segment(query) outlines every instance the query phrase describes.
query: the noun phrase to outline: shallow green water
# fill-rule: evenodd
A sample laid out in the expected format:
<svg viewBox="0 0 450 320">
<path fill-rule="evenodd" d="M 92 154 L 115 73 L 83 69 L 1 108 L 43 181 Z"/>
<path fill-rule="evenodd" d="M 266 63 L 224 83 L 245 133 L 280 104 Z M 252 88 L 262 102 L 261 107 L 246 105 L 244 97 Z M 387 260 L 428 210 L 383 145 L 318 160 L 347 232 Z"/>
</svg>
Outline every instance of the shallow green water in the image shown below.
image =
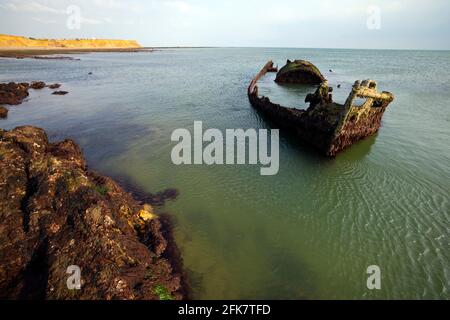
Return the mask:
<svg viewBox="0 0 450 320">
<path fill-rule="evenodd" d="M 52 140 L 72 137 L 83 147 L 90 166 L 106 174 L 126 176 L 150 192 L 172 187 L 180 190 L 180 197 L 159 210 L 170 212 L 176 219 L 175 234 L 190 277 L 194 298 L 205 299 L 245 298 L 294 299 L 450 298 L 449 236 L 450 138 L 450 52 L 277 49 L 183 49 L 134 54 L 102 54 L 80 55 L 81 61 L 0 60 L 0 82 L 40 80 L 59 82 L 71 93 L 63 97 L 51 96 L 49 91 L 33 92 L 29 101 L 20 106 L 11 108 L 8 120 L 0 121 L 0 127 L 9 129 L 22 124 L 37 125 L 47 129 Z M 246 86 L 269 58 L 282 66 L 288 58 L 309 59 L 320 68 L 333 86 L 342 83 L 342 89 L 335 89 L 335 100 L 343 103 L 355 79 L 376 78 L 381 89 L 393 92 L 397 98 L 386 113 L 380 133 L 356 145 L 333 160 L 324 159 L 282 134 L 280 149 L 280 172 L 276 177 L 259 176 L 259 166 L 207 166 L 177 167 L 171 164 L 171 132 L 177 128 L 192 128 L 194 120 L 201 120 L 206 128 L 267 128 L 267 124 L 252 109 L 246 97 Z M 308 89 L 276 86 L 270 75 L 261 82 L 261 92 L 276 102 L 301 108 Z M 378 264 L 382 270 L 382 291 L 369 291 L 366 287 L 366 268 Z"/>
</svg>

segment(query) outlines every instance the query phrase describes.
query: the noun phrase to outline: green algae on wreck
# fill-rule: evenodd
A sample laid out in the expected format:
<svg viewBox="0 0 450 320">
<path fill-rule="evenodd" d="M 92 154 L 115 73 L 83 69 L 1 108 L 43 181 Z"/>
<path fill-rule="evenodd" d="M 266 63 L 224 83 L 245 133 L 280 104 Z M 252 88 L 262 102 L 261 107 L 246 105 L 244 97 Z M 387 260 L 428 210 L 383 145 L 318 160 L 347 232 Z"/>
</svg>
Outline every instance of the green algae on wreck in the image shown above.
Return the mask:
<svg viewBox="0 0 450 320">
<path fill-rule="evenodd" d="M 298 138 L 314 147 L 327 157 L 334 157 L 340 152 L 360 140 L 377 133 L 381 125 L 381 120 L 386 109 L 395 97 L 389 92 L 378 92 L 376 82 L 372 80 L 356 81 L 344 105 L 333 102 L 332 89 L 328 84 L 327 80 L 322 81 L 314 94 L 307 94 L 305 102 L 310 103 L 310 107 L 305 110 L 284 107 L 278 104 L 272 103 L 268 97 L 259 97 L 257 83 L 262 78 L 273 68 L 273 62 L 269 61 L 253 79 L 248 88 L 247 92 L 250 103 L 267 118 L 282 128 L 294 133 Z M 313 64 L 302 60 L 296 60 L 301 67 L 295 70 L 295 78 L 298 83 L 311 81 L 311 70 L 317 69 Z M 365 100 L 363 104 L 358 104 L 357 99 Z M 288 61 L 289 68 L 293 64 Z M 279 73 L 284 73 L 282 68 Z"/>
<path fill-rule="evenodd" d="M 326 80 L 320 71 L 315 65 L 308 61 L 304 60 L 295 60 L 293 61 L 287 60 L 287 64 L 282 68 L 278 71 L 275 81 L 280 84 L 286 83 L 299 84 L 309 84 L 316 85 Z M 267 70 L 273 70 L 273 66 Z"/>
</svg>

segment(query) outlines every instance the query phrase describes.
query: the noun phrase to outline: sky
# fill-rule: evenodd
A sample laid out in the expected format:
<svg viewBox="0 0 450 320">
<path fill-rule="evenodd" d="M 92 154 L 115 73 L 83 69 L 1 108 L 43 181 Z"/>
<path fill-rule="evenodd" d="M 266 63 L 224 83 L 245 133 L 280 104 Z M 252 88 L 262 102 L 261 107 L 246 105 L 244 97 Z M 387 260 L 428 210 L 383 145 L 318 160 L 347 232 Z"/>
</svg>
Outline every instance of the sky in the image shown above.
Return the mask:
<svg viewBox="0 0 450 320">
<path fill-rule="evenodd" d="M 151 47 L 180 46 L 257 47 L 337 48 L 390 49 L 450 49 L 450 1 L 446 0 L 312 0 L 44 0 L 26 1 L 22 0 L 0 0 L 0 34 L 9 34 L 40 38 L 97 38 L 137 40 L 140 44 Z"/>
</svg>

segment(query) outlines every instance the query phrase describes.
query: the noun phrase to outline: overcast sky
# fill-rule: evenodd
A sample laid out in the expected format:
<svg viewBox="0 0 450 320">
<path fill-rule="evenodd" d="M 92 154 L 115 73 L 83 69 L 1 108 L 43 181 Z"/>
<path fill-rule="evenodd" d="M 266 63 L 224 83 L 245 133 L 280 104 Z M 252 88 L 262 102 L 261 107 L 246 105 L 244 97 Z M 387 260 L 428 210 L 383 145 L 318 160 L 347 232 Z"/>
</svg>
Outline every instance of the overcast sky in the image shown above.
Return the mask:
<svg viewBox="0 0 450 320">
<path fill-rule="evenodd" d="M 0 33 L 50 38 L 93 38 L 134 39 L 146 46 L 210 46 L 273 47 L 415 49 L 450 49 L 450 0 L 430 0 L 426 1 L 412 0 L 314 0 L 129 0 L 0 0 Z"/>
</svg>

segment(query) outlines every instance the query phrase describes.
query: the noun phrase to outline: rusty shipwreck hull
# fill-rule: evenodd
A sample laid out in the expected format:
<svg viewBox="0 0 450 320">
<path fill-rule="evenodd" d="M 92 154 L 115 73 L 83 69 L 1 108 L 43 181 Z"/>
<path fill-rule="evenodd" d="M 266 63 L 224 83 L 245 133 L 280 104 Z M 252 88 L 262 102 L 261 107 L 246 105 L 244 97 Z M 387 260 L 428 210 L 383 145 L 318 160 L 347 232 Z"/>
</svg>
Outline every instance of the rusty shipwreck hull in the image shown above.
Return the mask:
<svg viewBox="0 0 450 320">
<path fill-rule="evenodd" d="M 273 62 L 269 61 L 251 82 L 248 88 L 248 96 L 251 104 L 256 109 L 266 118 L 281 128 L 295 134 L 298 138 L 314 147 L 321 153 L 329 157 L 334 157 L 340 152 L 360 140 L 377 133 L 380 128 L 383 115 L 386 109 L 395 97 L 389 92 L 378 92 L 376 88 L 376 82 L 372 80 L 356 81 L 351 92 L 344 105 L 333 102 L 331 90 L 326 80 L 320 84 L 316 92 L 307 96 L 306 101 L 310 103 L 310 107 L 306 110 L 285 107 L 271 102 L 269 98 L 263 96 L 259 96 L 257 82 L 273 68 Z M 356 104 L 360 100 L 364 100 L 363 104 Z"/>
</svg>

